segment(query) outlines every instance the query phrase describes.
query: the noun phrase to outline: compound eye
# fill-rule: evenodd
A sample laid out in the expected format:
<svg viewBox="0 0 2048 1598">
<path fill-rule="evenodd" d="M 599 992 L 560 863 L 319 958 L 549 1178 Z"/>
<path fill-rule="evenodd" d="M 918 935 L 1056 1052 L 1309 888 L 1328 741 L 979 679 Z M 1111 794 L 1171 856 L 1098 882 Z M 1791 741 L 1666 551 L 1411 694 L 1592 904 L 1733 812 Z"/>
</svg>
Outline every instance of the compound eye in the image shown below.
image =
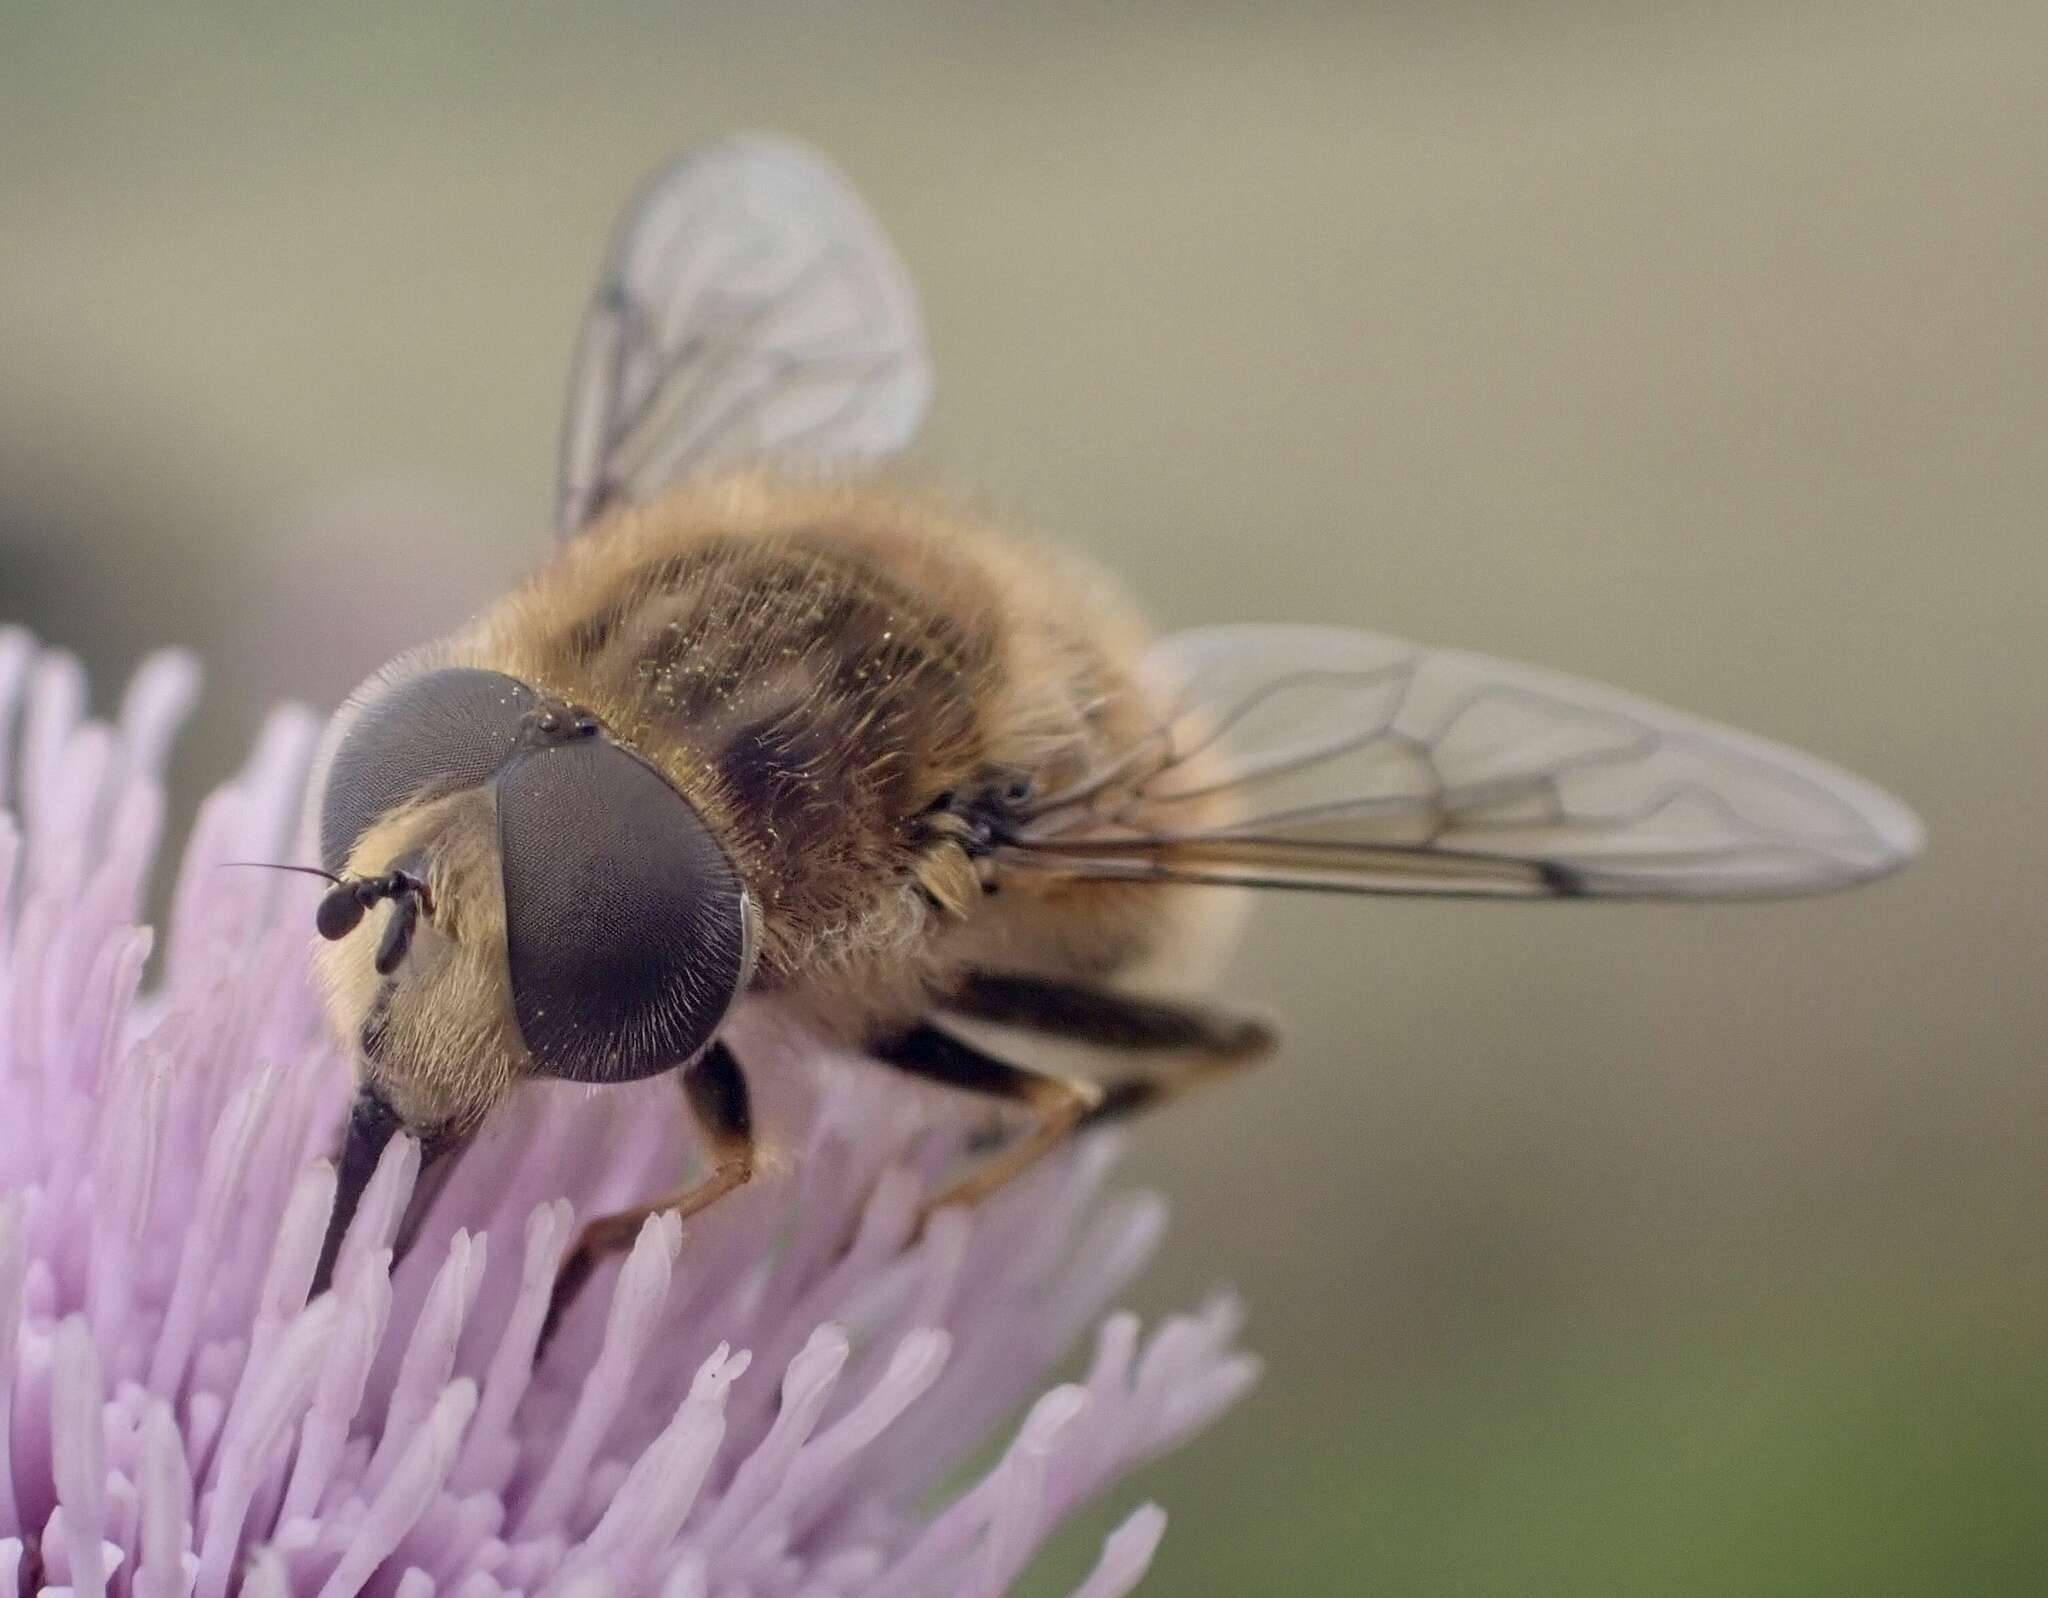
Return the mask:
<svg viewBox="0 0 2048 1598">
<path fill-rule="evenodd" d="M 533 691 L 513 678 L 483 669 L 454 667 L 430 671 L 398 683 L 363 708 L 337 748 L 328 771 L 320 812 L 319 836 L 322 865 L 339 873 L 359 839 L 392 809 L 430 789 L 450 791 L 483 785 L 504 763 L 519 742 L 522 720 L 537 700 Z"/>
<path fill-rule="evenodd" d="M 517 1026 L 540 1073 L 595 1084 L 635 1080 L 681 1064 L 707 1044 L 748 977 L 752 954 L 744 889 L 728 857 L 693 809 L 659 773 L 618 744 L 594 738 L 537 749 L 511 764 L 496 784 L 509 974 Z"/>
</svg>

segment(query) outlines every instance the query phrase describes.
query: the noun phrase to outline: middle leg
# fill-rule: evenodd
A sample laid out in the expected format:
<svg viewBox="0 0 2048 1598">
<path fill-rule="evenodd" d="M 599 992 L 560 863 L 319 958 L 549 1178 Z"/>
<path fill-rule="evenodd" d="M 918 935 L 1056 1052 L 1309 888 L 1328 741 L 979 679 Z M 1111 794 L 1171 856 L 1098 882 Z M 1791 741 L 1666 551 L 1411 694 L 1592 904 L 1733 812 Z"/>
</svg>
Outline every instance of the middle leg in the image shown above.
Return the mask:
<svg viewBox="0 0 2048 1598">
<path fill-rule="evenodd" d="M 1086 1126 L 1127 1117 L 1169 1102 L 1194 1088 L 1246 1069 L 1270 1052 L 1276 1040 L 1273 1027 L 1261 1018 L 1190 1001 L 1140 996 L 1080 981 L 1036 976 L 979 972 L 971 974 L 946 1006 L 961 1015 L 1039 1033 L 1099 1049 L 1148 1056 L 1134 1070 L 1111 1080 L 1084 1120 Z"/>
<path fill-rule="evenodd" d="M 926 1204 L 926 1213 L 981 1200 L 1023 1172 L 1058 1145 L 1102 1099 L 1102 1089 L 1086 1080 L 1035 1072 L 994 1057 L 941 1028 L 926 1023 L 872 1045 L 872 1054 L 885 1062 L 921 1079 L 1028 1108 L 1036 1117 L 1029 1131 L 962 1175 Z"/>
</svg>

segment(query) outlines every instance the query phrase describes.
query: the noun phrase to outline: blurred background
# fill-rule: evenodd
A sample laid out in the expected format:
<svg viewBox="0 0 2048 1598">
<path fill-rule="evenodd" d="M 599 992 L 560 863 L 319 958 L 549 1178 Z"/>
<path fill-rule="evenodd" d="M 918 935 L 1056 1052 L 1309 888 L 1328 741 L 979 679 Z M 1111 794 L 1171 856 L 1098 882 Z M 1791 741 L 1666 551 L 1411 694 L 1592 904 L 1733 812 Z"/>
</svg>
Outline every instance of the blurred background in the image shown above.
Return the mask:
<svg viewBox="0 0 2048 1598">
<path fill-rule="evenodd" d="M 442 630 L 544 552 L 559 386 L 600 243 L 623 196 L 674 149 L 738 125 L 782 128 L 823 145 L 865 189 L 922 280 L 942 381 L 919 461 L 1018 525 L 1059 533 L 1125 574 L 1166 624 L 1230 618 L 1358 622 L 1604 677 L 1838 758 L 1919 805 L 1934 846 L 1908 876 L 1845 899 L 1746 910 L 1267 904 L 1232 981 L 1293 1018 L 1285 1063 L 1143 1127 L 1132 1162 L 1178 1211 L 1146 1307 L 1238 1283 L 1269 1380 L 1223 1427 L 1076 1528 L 1041 1574 L 1058 1592 L 1138 1494 L 1158 1495 L 1175 1519 L 1147 1592 L 1202 1594 L 2022 1594 L 2048 1586 L 2048 1295 L 2043 848 L 2048 352 L 2048 10 L 2029 4 L 1633 7 L 1594 0 L 1273 8 L 766 4 L 522 7 L 448 0 L 430 7 L 7 7 L 0 26 L 0 612 L 84 653 L 105 690 L 148 645 L 199 646 L 214 685 L 182 773 L 187 794 L 217 777 L 273 697 L 330 701 L 397 647 Z"/>
</svg>

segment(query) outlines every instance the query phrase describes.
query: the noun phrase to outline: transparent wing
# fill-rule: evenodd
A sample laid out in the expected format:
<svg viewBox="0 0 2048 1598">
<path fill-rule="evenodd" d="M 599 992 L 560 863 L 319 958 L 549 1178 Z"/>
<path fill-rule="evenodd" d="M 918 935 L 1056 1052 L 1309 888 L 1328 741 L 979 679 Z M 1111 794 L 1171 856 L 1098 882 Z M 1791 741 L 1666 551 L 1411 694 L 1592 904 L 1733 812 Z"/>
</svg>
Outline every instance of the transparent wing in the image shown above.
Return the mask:
<svg viewBox="0 0 2048 1598">
<path fill-rule="evenodd" d="M 656 176 L 624 214 L 577 341 L 563 426 L 556 508 L 557 533 L 569 537 L 614 501 L 643 499 L 700 465 L 764 456 L 818 463 L 870 460 L 903 448 L 923 417 L 932 385 L 923 327 L 908 275 L 883 233 L 845 179 L 813 152 L 785 140 L 746 134 L 688 155 Z"/>
<path fill-rule="evenodd" d="M 1904 805 L 1850 773 L 1801 753 L 1587 681 L 1498 660 L 1340 628 L 1222 625 L 1170 636 L 1145 658 L 1146 685 L 1169 711 L 1154 733 L 1117 762 L 1045 801 L 1004 850 L 1006 864 L 1077 877 L 1203 882 L 1355 892 L 1553 897 L 1733 898 L 1821 892 L 1851 886 L 1899 868 L 1920 849 L 1921 825 Z"/>
</svg>

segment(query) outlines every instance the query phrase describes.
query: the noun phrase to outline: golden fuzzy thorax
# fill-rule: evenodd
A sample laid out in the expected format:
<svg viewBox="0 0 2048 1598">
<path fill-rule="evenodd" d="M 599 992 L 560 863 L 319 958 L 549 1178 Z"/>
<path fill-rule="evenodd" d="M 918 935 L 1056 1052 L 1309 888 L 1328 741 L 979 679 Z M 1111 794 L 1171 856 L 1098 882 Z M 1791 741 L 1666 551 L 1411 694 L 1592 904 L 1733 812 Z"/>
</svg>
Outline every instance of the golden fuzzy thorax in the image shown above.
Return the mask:
<svg viewBox="0 0 2048 1598">
<path fill-rule="evenodd" d="M 1003 539 L 931 500 L 871 483 L 826 483 L 745 471 L 698 477 L 657 502 L 616 512 L 430 655 L 433 664 L 484 666 L 590 712 L 663 774 L 724 844 L 759 910 L 759 961 L 752 983 L 835 1035 L 854 1041 L 926 1011 L 969 968 L 1107 977 L 1148 955 L 1182 915 L 1188 895 L 1150 885 L 1066 882 L 1014 872 L 992 881 L 933 813 L 940 796 L 1025 780 L 1046 794 L 1101 766 L 1151 725 L 1131 673 L 1146 632 L 1100 574 L 1067 555 Z M 353 1036 L 372 1015 L 384 1028 L 379 1079 L 413 1125 L 475 1121 L 525 1069 L 505 987 L 504 915 L 488 789 L 396 811 L 357 843 L 349 871 L 374 875 L 410 850 L 425 860 L 435 905 L 395 983 L 381 986 L 368 964 L 373 931 L 328 946 L 322 961 L 336 1019 Z"/>
</svg>

